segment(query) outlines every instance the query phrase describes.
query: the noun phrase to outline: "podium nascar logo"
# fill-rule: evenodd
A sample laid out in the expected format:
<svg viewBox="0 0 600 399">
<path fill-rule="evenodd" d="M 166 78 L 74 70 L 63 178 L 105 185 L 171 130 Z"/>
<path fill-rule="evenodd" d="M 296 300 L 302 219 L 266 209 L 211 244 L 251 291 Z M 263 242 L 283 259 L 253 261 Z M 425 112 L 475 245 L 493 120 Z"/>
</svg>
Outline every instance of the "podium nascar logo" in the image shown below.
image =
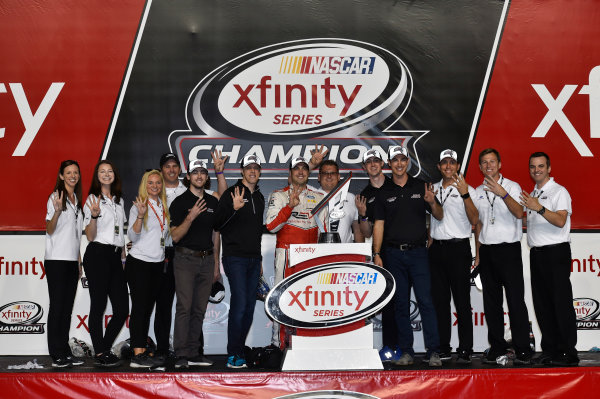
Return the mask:
<svg viewBox="0 0 600 399">
<path fill-rule="evenodd" d="M 294 327 L 309 328 L 326 328 L 349 324 L 366 318 L 380 311 L 383 307 L 392 297 L 395 290 L 395 285 L 392 275 L 386 270 L 372 264 L 356 262 L 346 262 L 342 263 L 334 263 L 313 267 L 294 274 L 283 280 L 270 291 L 265 302 L 266 311 L 269 317 L 282 324 Z"/>
<path fill-rule="evenodd" d="M 44 323 L 38 323 L 43 314 L 43 308 L 37 303 L 26 301 L 19 301 L 6 304 L 0 308 L 0 334 L 44 334 Z"/>
</svg>

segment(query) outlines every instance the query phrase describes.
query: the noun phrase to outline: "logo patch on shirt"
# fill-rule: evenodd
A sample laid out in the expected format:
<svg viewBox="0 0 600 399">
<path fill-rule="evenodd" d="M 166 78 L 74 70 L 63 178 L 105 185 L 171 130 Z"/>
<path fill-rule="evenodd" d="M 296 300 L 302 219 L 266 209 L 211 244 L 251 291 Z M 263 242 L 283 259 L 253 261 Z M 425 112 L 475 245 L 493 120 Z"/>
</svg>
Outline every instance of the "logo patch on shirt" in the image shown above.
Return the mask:
<svg viewBox="0 0 600 399">
<path fill-rule="evenodd" d="M 458 194 L 452 194 L 451 197 L 456 198 L 458 197 Z"/>
<path fill-rule="evenodd" d="M 243 201 L 244 202 L 246 203 L 249 202 L 248 199 L 244 198 Z"/>
<path fill-rule="evenodd" d="M 397 198 L 398 197 L 391 197 L 387 199 L 387 202 L 391 202 L 390 203 L 395 201 Z"/>
<path fill-rule="evenodd" d="M 417 199 L 421 198 L 421 194 L 415 193 L 417 194 L 413 194 L 411 197 L 411 199 Z"/>
<path fill-rule="evenodd" d="M 375 201 L 375 197 L 371 197 L 368 201 L 368 203 L 371 203 Z"/>
<path fill-rule="evenodd" d="M 540 198 L 544 200 L 547 199 L 549 198 L 547 196 L 544 196 Z"/>
<path fill-rule="evenodd" d="M 207 208 L 206 210 L 208 213 L 212 213 L 215 211 L 211 208 Z"/>
</svg>

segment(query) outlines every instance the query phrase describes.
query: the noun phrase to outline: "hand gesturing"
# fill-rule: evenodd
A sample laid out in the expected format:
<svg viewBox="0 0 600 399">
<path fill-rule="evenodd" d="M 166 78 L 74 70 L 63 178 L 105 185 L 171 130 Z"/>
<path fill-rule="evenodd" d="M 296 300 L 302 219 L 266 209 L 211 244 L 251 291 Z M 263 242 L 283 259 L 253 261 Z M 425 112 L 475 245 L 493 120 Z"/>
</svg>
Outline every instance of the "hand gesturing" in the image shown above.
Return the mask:
<svg viewBox="0 0 600 399">
<path fill-rule="evenodd" d="M 62 212 L 63 208 L 63 202 L 62 204 L 63 198 L 63 193 L 64 192 L 60 191 L 60 194 L 58 190 L 52 194 L 52 201 L 55 212 L 59 213 Z"/>
<path fill-rule="evenodd" d="M 95 196 L 90 196 L 89 198 L 89 202 L 87 205 L 90 210 L 93 217 L 95 217 L 99 216 L 100 212 L 99 201 Z"/>
<path fill-rule="evenodd" d="M 138 211 L 138 217 L 142 217 L 145 216 L 146 213 L 148 208 L 147 203 L 147 201 L 142 201 L 140 197 L 136 197 L 136 201 L 135 199 L 134 204 L 135 205 Z"/>
<path fill-rule="evenodd" d="M 212 152 L 211 153 L 211 154 L 214 166 L 214 169 L 216 173 L 220 173 L 224 171 L 225 163 L 228 157 L 228 155 L 227 154 L 224 158 L 222 155 L 222 151 L 220 150 L 216 150 Z"/>
<path fill-rule="evenodd" d="M 231 194 L 232 199 L 233 203 L 233 207 L 236 211 L 240 209 L 245 205 L 244 198 L 244 194 L 245 188 L 241 188 L 241 193 L 240 191 L 240 187 L 236 186 Z"/>
<path fill-rule="evenodd" d="M 429 183 L 425 183 L 425 187 L 424 200 L 428 203 L 433 205 L 435 201 L 435 196 L 437 195 L 437 191 L 438 190 L 434 191 L 433 186 L 433 184 Z"/>
</svg>

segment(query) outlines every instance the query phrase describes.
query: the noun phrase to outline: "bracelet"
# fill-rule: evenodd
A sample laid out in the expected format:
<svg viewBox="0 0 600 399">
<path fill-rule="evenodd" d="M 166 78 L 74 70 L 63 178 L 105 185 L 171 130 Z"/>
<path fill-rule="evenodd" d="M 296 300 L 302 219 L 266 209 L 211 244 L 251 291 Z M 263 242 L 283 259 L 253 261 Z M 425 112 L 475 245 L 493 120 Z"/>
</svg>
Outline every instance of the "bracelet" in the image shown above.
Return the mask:
<svg viewBox="0 0 600 399">
<path fill-rule="evenodd" d="M 138 220 L 142 220 L 145 218 L 143 217 L 139 218 L 141 217 L 137 217 Z"/>
<path fill-rule="evenodd" d="M 375 252 L 374 254 L 373 252 L 373 257 L 378 256 L 380 256 L 380 252 Z"/>
<path fill-rule="evenodd" d="M 364 215 L 366 216 L 359 215 L 360 222 L 361 221 L 368 221 L 368 216 Z"/>
<path fill-rule="evenodd" d="M 215 172 L 216 176 L 217 175 L 223 174 L 223 171 L 219 172 Z"/>
<path fill-rule="evenodd" d="M 95 219 L 94 220 L 99 218 L 99 215 L 95 216 L 94 217 L 92 214 L 91 219 Z"/>
<path fill-rule="evenodd" d="M 509 193 L 507 192 L 505 196 L 502 197 L 503 200 L 507 198 L 505 197 L 508 197 Z"/>
<path fill-rule="evenodd" d="M 470 198 L 470 194 L 468 192 L 462 195 L 461 196 L 462 199 L 466 199 Z"/>
</svg>

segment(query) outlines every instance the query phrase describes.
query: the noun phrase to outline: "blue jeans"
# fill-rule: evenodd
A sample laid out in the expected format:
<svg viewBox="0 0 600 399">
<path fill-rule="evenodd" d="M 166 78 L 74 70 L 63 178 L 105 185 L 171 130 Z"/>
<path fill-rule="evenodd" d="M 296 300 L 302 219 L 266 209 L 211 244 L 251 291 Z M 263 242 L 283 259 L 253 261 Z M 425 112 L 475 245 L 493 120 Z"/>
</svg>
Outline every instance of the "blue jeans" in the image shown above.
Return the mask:
<svg viewBox="0 0 600 399">
<path fill-rule="evenodd" d="M 428 258 L 428 252 L 425 247 L 404 251 L 395 248 L 385 247 L 383 253 L 383 260 L 385 268 L 393 275 L 396 283 L 396 291 L 394 297 L 396 313 L 396 322 L 398 330 L 398 345 L 402 351 L 414 355 L 413 344 L 413 334 L 410 317 L 410 290 L 413 286 L 422 322 L 424 341 L 428 355 L 432 352 L 439 352 L 439 341 L 437 321 L 431 294 L 431 283 Z"/>
<path fill-rule="evenodd" d="M 246 339 L 252 323 L 255 305 L 257 298 L 257 287 L 260 276 L 261 264 L 261 258 L 251 258 L 228 256 L 222 258 L 223 267 L 229 283 L 230 289 L 230 306 L 228 320 L 228 338 L 227 351 L 229 355 L 237 355 L 244 358 L 244 348 Z"/>
</svg>

